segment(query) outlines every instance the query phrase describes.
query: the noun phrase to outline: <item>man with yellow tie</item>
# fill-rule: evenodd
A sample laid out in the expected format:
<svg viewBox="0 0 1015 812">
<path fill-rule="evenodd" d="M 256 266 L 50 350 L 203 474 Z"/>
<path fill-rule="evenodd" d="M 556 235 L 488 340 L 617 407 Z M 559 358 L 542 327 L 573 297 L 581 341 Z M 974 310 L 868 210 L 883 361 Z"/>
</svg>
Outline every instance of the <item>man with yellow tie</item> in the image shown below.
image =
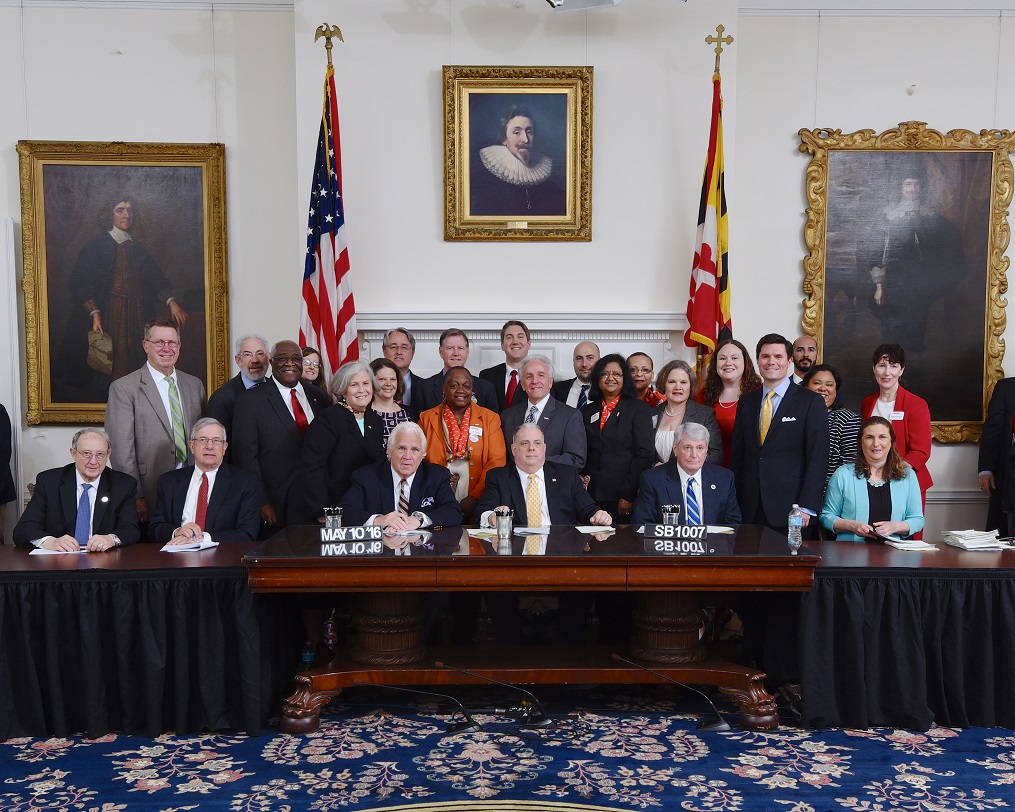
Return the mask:
<svg viewBox="0 0 1015 812">
<path fill-rule="evenodd" d="M 481 525 L 495 526 L 494 511 L 498 508 L 514 509 L 516 526 L 541 527 L 557 524 L 577 524 L 610 525 L 613 519 L 607 512 L 600 509 L 582 485 L 576 469 L 572 466 L 547 462 L 544 435 L 539 425 L 523 423 L 515 429 L 510 448 L 515 464 L 491 470 L 488 474 L 483 497 L 477 508 Z"/>
<path fill-rule="evenodd" d="M 730 466 L 736 478 L 736 493 L 745 523 L 764 524 L 785 533 L 789 511 L 794 503 L 816 516 L 821 507 L 828 450 L 827 410 L 821 397 L 793 383 L 790 375 L 792 344 L 782 335 L 768 334 L 758 341 L 756 354 L 758 368 L 764 387 L 741 396 L 734 427 Z"/>
</svg>

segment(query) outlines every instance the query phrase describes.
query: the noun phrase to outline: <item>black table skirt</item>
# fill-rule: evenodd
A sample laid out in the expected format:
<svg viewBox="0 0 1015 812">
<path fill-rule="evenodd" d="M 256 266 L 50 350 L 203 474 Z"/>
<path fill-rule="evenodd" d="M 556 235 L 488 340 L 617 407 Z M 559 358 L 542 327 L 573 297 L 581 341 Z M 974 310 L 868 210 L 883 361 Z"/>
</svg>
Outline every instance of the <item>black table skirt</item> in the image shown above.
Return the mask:
<svg viewBox="0 0 1015 812">
<path fill-rule="evenodd" d="M 184 569 L 176 571 L 89 571 L 86 576 L 57 579 L 41 573 L 4 573 L 0 592 L 0 737 L 84 734 L 92 738 L 116 731 L 156 736 L 170 730 L 182 733 L 204 730 L 237 729 L 256 736 L 271 710 L 276 710 L 297 662 L 285 652 L 293 643 L 290 612 L 278 610 L 286 598 L 254 597 L 248 587 L 245 567 Z"/>
<path fill-rule="evenodd" d="M 803 702 L 803 723 L 811 728 L 836 726 L 860 728 L 893 726 L 926 731 L 933 723 L 951 727 L 996 726 L 1015 728 L 1015 580 L 1010 569 L 954 571 L 818 569 L 813 589 L 803 596 L 799 626 L 799 649 Z"/>
</svg>

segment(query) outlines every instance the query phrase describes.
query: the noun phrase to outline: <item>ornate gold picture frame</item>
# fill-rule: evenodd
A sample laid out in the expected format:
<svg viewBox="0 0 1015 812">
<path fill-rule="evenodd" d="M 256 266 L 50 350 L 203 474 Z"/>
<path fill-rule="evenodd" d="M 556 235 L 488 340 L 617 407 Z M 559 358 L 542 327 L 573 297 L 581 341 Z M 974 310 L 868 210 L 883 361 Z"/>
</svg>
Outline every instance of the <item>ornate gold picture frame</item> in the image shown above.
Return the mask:
<svg viewBox="0 0 1015 812">
<path fill-rule="evenodd" d="M 1008 208 L 1012 199 L 1014 134 L 996 130 L 938 132 L 912 120 L 879 134 L 869 129 L 846 134 L 830 129 L 800 130 L 800 151 L 813 155 L 806 171 L 807 220 L 803 236 L 809 253 L 805 259 L 803 331 L 817 339 L 822 357 L 843 375 L 847 406 L 857 411 L 862 397 L 877 390 L 872 371 L 872 352 L 882 342 L 901 344 L 908 355 L 902 385 L 929 401 L 935 439 L 941 442 L 978 441 L 992 387 L 1002 376 L 1007 282 Z"/>
<path fill-rule="evenodd" d="M 27 423 L 103 424 L 109 382 L 143 365 L 143 323 L 153 318 L 171 317 L 182 323 L 179 368 L 200 378 L 210 393 L 229 378 L 229 337 L 224 145 L 218 144 L 110 143 L 19 141 L 28 397 Z"/>
<path fill-rule="evenodd" d="M 445 200 L 445 241 L 591 241 L 593 67 L 513 67 L 443 66 Z"/>
</svg>

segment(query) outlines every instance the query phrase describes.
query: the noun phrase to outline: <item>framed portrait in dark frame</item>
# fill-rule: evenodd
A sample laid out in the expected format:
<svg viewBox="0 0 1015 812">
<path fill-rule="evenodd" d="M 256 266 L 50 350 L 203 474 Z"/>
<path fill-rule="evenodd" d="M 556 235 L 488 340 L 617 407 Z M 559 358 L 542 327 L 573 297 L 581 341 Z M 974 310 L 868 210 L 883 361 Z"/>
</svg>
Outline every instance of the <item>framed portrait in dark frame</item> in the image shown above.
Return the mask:
<svg viewBox="0 0 1015 812">
<path fill-rule="evenodd" d="M 813 155 L 805 176 L 808 205 L 805 241 L 810 252 L 805 261 L 803 331 L 817 338 L 823 359 L 843 375 L 846 405 L 858 411 L 861 398 L 877 390 L 871 354 L 880 343 L 899 343 L 908 354 L 902 385 L 929 401 L 934 439 L 944 443 L 978 440 L 992 386 L 1002 375 L 1005 304 L 1000 297 L 1006 287 L 1007 209 L 1011 201 L 1013 136 L 1008 132 L 952 130 L 945 134 L 929 129 L 921 122 L 906 122 L 880 135 L 869 129 L 847 134 L 834 130 L 800 130 L 801 151 Z"/>
<path fill-rule="evenodd" d="M 182 347 L 177 367 L 200 378 L 210 392 L 228 379 L 229 348 L 224 183 L 224 147 L 219 144 L 160 144 L 21 141 L 18 145 L 22 200 L 25 313 L 28 384 L 28 423 L 103 423 L 109 383 L 145 364 L 143 325 L 154 318 L 172 318 L 180 324 Z"/>
<path fill-rule="evenodd" d="M 556 67 L 540 68 L 444 66 L 445 183 L 445 240 L 560 240 L 587 241 L 591 239 L 591 145 L 592 67 Z"/>
</svg>

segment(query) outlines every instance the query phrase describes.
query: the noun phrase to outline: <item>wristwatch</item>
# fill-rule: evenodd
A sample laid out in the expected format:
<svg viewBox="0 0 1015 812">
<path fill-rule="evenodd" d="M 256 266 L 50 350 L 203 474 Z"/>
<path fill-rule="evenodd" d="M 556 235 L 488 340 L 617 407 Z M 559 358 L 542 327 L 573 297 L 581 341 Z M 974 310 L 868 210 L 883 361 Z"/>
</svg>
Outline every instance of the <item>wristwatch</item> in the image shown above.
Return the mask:
<svg viewBox="0 0 1015 812">
<path fill-rule="evenodd" d="M 419 521 L 419 527 L 424 527 L 427 521 L 427 518 L 425 514 L 419 511 L 413 511 L 410 515 L 415 518 Z"/>
<path fill-rule="evenodd" d="M 110 538 L 114 541 L 114 547 L 121 547 L 122 543 L 121 539 L 115 534 L 109 534 Z"/>
</svg>

